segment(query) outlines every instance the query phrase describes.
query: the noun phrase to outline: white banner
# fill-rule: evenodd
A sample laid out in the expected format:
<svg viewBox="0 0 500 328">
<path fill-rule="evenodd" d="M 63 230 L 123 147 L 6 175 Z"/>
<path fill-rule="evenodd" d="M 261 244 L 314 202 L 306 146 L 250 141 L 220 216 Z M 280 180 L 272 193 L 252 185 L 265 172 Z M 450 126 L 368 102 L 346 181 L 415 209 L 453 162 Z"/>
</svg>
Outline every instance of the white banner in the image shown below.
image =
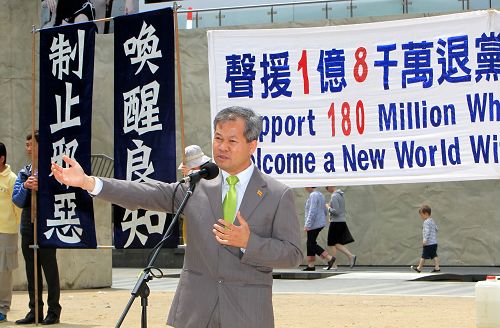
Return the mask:
<svg viewBox="0 0 500 328">
<path fill-rule="evenodd" d="M 292 187 L 335 185 L 357 185 L 494 179 L 500 178 L 500 12 L 491 10 L 424 18 L 329 27 L 247 30 L 208 31 L 209 64 L 212 119 L 220 109 L 231 106 L 251 107 L 264 118 L 264 127 L 254 159 L 259 169 Z"/>
</svg>

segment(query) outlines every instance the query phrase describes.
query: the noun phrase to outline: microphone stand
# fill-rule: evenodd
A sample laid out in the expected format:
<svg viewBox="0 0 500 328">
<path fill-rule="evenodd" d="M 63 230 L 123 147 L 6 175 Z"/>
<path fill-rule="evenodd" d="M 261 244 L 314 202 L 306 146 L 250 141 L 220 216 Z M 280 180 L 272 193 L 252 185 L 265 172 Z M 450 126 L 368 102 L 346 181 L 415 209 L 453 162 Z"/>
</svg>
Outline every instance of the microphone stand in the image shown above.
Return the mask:
<svg viewBox="0 0 500 328">
<path fill-rule="evenodd" d="M 178 210 L 174 216 L 168 228 L 158 246 L 154 252 L 146 268 L 142 272 L 131 293 L 131 296 L 115 327 L 115 328 L 119 328 L 123 322 L 135 299 L 139 296 L 141 297 L 141 305 L 142 309 L 141 314 L 141 328 L 147 328 L 147 315 L 148 297 L 150 293 L 150 289 L 147 283 L 155 277 L 151 274 L 151 270 L 155 261 L 161 250 L 166 238 L 170 233 L 187 203 L 194 191 L 196 185 L 195 182 L 191 183 Z"/>
</svg>

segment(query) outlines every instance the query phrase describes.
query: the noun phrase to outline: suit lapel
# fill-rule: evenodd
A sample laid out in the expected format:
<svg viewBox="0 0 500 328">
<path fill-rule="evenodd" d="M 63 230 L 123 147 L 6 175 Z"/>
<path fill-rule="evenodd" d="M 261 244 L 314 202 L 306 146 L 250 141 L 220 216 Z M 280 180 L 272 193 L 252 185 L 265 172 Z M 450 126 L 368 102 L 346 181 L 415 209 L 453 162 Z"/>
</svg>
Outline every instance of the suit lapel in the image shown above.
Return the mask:
<svg viewBox="0 0 500 328">
<path fill-rule="evenodd" d="M 209 200 L 214 218 L 214 222 L 223 217 L 222 216 L 222 175 L 223 174 L 219 173 L 218 177 L 214 179 L 207 181 L 207 196 Z"/>
<path fill-rule="evenodd" d="M 247 222 L 256 208 L 266 196 L 268 191 L 267 186 L 261 175 L 260 171 L 256 168 L 255 168 L 248 184 L 239 209 L 239 210 Z M 212 180 L 207 181 L 207 185 L 206 189 L 214 219 L 215 222 L 222 217 L 222 174 L 219 173 L 218 177 Z M 237 219 L 234 224 L 238 224 Z"/>
<path fill-rule="evenodd" d="M 260 171 L 255 167 L 250 180 L 248 184 L 240 206 L 239 210 L 241 214 L 247 221 L 251 220 L 251 216 L 253 212 L 266 196 L 267 192 L 268 192 L 266 183 L 262 178 Z M 238 224 L 236 219 L 236 224 Z"/>
</svg>

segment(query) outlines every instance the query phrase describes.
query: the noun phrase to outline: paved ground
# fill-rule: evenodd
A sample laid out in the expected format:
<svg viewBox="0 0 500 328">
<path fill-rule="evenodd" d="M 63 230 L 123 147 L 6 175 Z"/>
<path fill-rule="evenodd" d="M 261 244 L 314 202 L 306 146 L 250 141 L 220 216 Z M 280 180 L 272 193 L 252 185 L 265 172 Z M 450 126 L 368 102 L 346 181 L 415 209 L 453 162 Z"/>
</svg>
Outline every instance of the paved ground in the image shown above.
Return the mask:
<svg viewBox="0 0 500 328">
<path fill-rule="evenodd" d="M 500 275 L 500 267 L 443 267 L 441 273 L 416 273 L 405 267 L 357 267 L 353 269 L 341 268 L 336 272 L 322 270 L 321 266 L 317 267 L 317 271 L 305 273 L 299 270 L 280 270 L 276 272 L 274 283 L 273 292 L 283 294 L 368 295 L 401 296 L 434 296 L 457 297 L 474 297 L 475 281 L 482 280 L 487 275 Z M 115 268 L 113 272 L 113 284 L 111 288 L 131 290 L 135 284 L 142 269 L 129 269 Z M 166 278 L 154 279 L 148 283 L 152 291 L 176 291 L 180 269 L 165 269 Z"/>
<path fill-rule="evenodd" d="M 474 282 L 469 281 L 476 277 L 483 277 L 487 274 L 500 275 L 500 268 L 443 268 L 442 274 L 414 273 L 408 268 L 386 267 L 357 267 L 351 270 L 342 266 L 339 272 L 326 272 L 320 268 L 315 272 L 303 272 L 299 270 L 277 271 L 274 283 L 273 305 L 277 328 L 322 328 L 326 327 L 345 328 L 399 328 L 403 327 L 426 328 L 430 326 L 442 328 L 476 328 L 475 315 Z M 62 290 L 61 301 L 63 309 L 61 323 L 56 327 L 75 328 L 114 327 L 130 298 L 130 292 L 135 284 L 141 269 L 113 269 L 113 288 L 80 290 Z M 169 278 L 155 279 L 149 283 L 152 290 L 148 300 L 148 327 L 165 327 L 165 318 L 170 306 L 178 280 L 180 269 L 166 270 Z M 26 314 L 28 299 L 27 292 L 14 292 L 13 302 L 6 322 L 0 323 L 0 327 L 18 327 L 13 322 Z M 122 327 L 140 327 L 141 310 L 140 299 L 136 299 Z"/>
</svg>

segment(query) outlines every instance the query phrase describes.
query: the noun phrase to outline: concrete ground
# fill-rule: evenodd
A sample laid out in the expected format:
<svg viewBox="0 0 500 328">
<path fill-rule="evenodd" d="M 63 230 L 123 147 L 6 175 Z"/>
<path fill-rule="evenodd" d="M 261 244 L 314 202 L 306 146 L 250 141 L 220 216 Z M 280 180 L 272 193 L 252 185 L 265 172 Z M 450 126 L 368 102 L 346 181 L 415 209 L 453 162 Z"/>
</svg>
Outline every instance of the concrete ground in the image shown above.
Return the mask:
<svg viewBox="0 0 500 328">
<path fill-rule="evenodd" d="M 317 266 L 317 271 L 305 273 L 299 270 L 277 270 L 273 291 L 273 298 L 276 327 L 298 328 L 335 327 L 362 328 L 392 328 L 409 327 L 416 328 L 433 326 L 443 328 L 474 328 L 475 324 L 474 278 L 491 274 L 500 275 L 500 267 L 443 267 L 442 272 L 438 274 L 422 273 L 418 274 L 405 267 L 357 267 L 350 269 L 342 266 L 338 272 L 328 272 Z M 60 327 L 76 328 L 85 327 L 115 327 L 118 320 L 131 296 L 131 291 L 142 269 L 113 269 L 113 288 L 84 290 L 66 290 L 62 292 L 61 301 L 63 308 Z M 180 269 L 164 270 L 168 278 L 156 279 L 148 283 L 152 291 L 148 298 L 147 319 L 149 327 L 165 327 L 165 320 L 178 280 Z M 0 327 L 19 327 L 12 322 L 24 316 L 27 310 L 27 292 L 15 292 L 11 309 L 8 315 L 8 322 L 0 323 Z M 135 299 L 132 307 L 126 317 L 122 327 L 141 327 L 140 321 L 141 315 L 140 299 Z"/>
</svg>

